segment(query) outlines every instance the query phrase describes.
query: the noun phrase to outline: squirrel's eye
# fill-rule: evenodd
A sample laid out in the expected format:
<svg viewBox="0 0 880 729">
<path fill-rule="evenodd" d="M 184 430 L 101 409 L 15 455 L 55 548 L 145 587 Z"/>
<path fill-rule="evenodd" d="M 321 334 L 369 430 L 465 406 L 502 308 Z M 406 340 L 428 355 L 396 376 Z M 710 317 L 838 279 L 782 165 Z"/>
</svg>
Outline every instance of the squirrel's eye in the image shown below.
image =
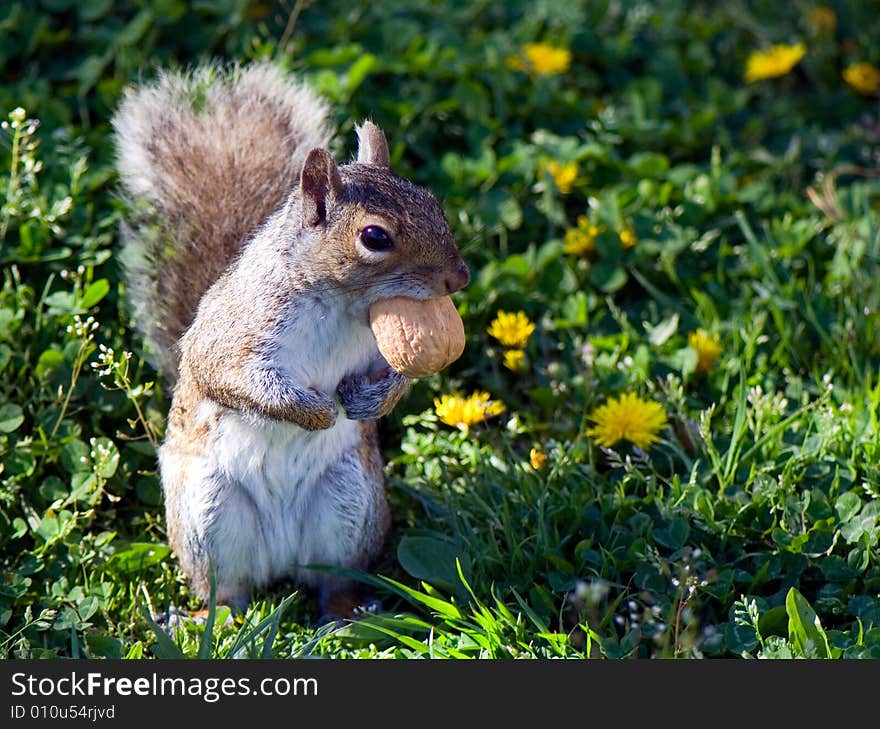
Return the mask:
<svg viewBox="0 0 880 729">
<path fill-rule="evenodd" d="M 391 250 L 394 245 L 390 234 L 380 226 L 370 225 L 361 230 L 360 235 L 361 242 L 368 250 L 376 252 L 382 252 Z"/>
</svg>

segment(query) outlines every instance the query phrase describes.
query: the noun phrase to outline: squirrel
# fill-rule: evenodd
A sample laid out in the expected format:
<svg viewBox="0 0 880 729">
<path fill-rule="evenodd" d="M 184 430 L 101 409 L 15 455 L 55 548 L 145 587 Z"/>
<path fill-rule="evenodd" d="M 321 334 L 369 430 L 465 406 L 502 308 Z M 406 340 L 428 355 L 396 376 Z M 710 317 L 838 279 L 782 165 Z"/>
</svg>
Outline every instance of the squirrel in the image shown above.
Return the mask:
<svg viewBox="0 0 880 729">
<path fill-rule="evenodd" d="M 380 554 L 391 524 L 376 420 L 393 410 L 412 382 L 389 366 L 379 352 L 367 318 L 371 303 L 398 295 L 423 300 L 447 295 L 467 285 L 470 276 L 437 197 L 391 171 L 387 137 L 371 120 L 356 125 L 358 147 L 355 161 L 337 165 L 327 148 L 332 136 L 329 103 L 275 62 L 247 64 L 207 64 L 183 71 L 161 71 L 155 80 L 127 88 L 112 121 L 122 199 L 128 210 L 121 229 L 123 273 L 136 325 L 157 368 L 174 390 L 158 458 L 169 543 L 196 596 L 208 599 L 213 570 L 217 602 L 241 610 L 250 602 L 252 590 L 285 579 L 316 590 L 325 616 L 350 617 L 358 610 L 357 587 L 338 571 L 308 569 L 311 564 L 366 570 Z"/>
</svg>

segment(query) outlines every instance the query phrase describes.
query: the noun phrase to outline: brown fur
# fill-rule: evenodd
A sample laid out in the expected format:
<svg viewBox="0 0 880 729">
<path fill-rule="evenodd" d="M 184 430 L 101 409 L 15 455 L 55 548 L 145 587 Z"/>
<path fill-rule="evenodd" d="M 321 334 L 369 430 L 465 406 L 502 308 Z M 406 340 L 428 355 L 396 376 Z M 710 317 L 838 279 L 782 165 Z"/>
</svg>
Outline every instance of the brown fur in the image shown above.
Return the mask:
<svg viewBox="0 0 880 729">
<path fill-rule="evenodd" d="M 331 134 L 324 102 L 285 76 L 278 67 L 260 63 L 246 68 L 207 66 L 184 75 L 162 74 L 154 83 L 126 91 L 125 99 L 113 119 L 125 197 L 140 213 L 128 224 L 125 263 L 133 298 L 149 311 L 135 312 L 149 343 L 158 355 L 160 366 L 169 379 L 174 380 L 178 358 L 177 341 L 192 321 L 198 303 L 261 222 L 280 205 L 295 186 L 308 148 L 326 144 Z"/>
<path fill-rule="evenodd" d="M 384 491 L 384 466 L 381 453 L 376 421 L 364 420 L 361 424 L 362 441 L 358 451 L 359 458 L 366 472 L 372 476 L 372 481 L 377 487 L 376 502 L 381 505 L 380 511 L 373 514 L 375 527 L 364 531 L 373 538 L 367 540 L 364 548 L 363 561 L 362 567 L 366 567 L 379 553 L 385 536 L 391 526 L 391 517 Z"/>
</svg>

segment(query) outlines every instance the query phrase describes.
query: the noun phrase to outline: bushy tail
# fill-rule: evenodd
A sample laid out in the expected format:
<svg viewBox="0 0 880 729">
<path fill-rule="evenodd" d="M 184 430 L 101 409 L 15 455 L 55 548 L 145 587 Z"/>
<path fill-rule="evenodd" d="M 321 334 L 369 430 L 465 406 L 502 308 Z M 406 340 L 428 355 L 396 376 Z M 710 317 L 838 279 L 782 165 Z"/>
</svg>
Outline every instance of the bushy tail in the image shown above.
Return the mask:
<svg viewBox="0 0 880 729">
<path fill-rule="evenodd" d="M 314 147 L 326 147 L 332 134 L 326 102 L 274 64 L 263 63 L 246 66 L 203 66 L 185 73 L 164 73 L 154 82 L 128 90 L 113 122 L 118 170 L 130 212 L 123 225 L 123 263 L 128 293 L 137 324 L 162 373 L 174 381 L 179 357 L 177 342 L 191 322 L 201 296 L 220 275 L 256 227 L 281 204 L 296 183 L 306 154 Z"/>
</svg>

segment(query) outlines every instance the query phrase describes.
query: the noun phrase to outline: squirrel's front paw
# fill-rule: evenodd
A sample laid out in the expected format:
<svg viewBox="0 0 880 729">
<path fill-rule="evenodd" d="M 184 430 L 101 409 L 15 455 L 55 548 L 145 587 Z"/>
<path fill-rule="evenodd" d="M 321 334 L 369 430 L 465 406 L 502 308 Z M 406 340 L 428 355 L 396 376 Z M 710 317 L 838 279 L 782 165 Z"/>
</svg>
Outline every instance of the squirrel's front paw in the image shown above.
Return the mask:
<svg viewBox="0 0 880 729">
<path fill-rule="evenodd" d="M 300 414 L 301 418 L 300 426 L 308 430 L 316 430 L 327 429 L 333 426 L 337 420 L 338 409 L 334 401 L 325 393 L 313 388 L 308 388 L 305 406 Z"/>
<path fill-rule="evenodd" d="M 347 417 L 352 420 L 375 419 L 387 414 L 397 402 L 408 384 L 408 380 L 402 375 L 388 368 L 383 377 L 374 383 L 365 375 L 351 375 L 344 378 L 337 387 L 337 395 Z"/>
<path fill-rule="evenodd" d="M 367 376 L 363 375 L 351 375 L 344 378 L 339 384 L 336 393 L 348 419 L 362 419 L 379 416 L 369 413 L 372 399 L 368 396 L 372 386 Z"/>
</svg>

